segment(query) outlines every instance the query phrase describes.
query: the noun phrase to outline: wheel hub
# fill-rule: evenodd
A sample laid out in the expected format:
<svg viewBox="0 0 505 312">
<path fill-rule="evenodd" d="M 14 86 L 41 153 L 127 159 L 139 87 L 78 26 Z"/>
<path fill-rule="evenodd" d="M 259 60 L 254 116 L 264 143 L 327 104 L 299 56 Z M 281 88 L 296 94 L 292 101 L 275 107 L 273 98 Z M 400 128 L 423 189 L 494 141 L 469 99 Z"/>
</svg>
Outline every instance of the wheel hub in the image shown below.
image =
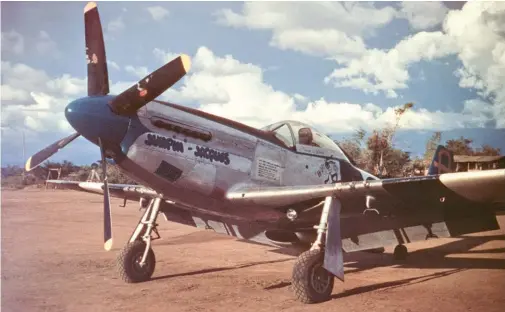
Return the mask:
<svg viewBox="0 0 505 312">
<path fill-rule="evenodd" d="M 311 276 L 311 280 L 312 288 L 318 292 L 319 293 L 324 293 L 327 289 L 329 286 L 331 281 L 331 277 L 321 264 L 316 264 L 313 269 Z"/>
<path fill-rule="evenodd" d="M 147 270 L 148 266 L 148 262 L 147 261 L 143 264 L 141 264 L 142 259 L 143 255 L 143 252 L 138 252 L 133 258 L 133 268 L 138 272 L 143 273 Z"/>
</svg>

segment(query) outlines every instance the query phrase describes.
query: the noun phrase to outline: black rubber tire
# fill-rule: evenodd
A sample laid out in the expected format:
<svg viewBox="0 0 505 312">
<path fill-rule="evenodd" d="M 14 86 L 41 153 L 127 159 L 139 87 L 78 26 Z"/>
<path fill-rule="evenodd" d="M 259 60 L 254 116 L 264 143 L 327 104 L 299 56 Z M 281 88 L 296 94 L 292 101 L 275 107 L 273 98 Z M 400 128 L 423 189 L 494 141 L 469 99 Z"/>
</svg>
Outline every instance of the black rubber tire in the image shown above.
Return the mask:
<svg viewBox="0 0 505 312">
<path fill-rule="evenodd" d="M 317 303 L 329 300 L 330 299 L 334 284 L 334 276 L 323 267 L 324 259 L 324 252 L 321 250 L 308 250 L 299 255 L 293 267 L 292 280 L 292 285 L 297 299 L 303 303 Z M 315 289 L 312 281 L 314 269 L 317 269 L 325 278 L 329 279 L 328 284 L 319 291 Z"/>
<path fill-rule="evenodd" d="M 128 283 L 134 283 L 143 282 L 149 280 L 154 272 L 156 261 L 152 248 L 149 249 L 146 261 L 146 265 L 144 268 L 140 268 L 135 262 L 140 261 L 146 248 L 146 242 L 139 240 L 137 240 L 132 243 L 128 243 L 126 244 L 117 258 L 117 264 L 118 272 L 122 280 Z"/>
<path fill-rule="evenodd" d="M 402 261 L 406 259 L 408 255 L 408 251 L 406 246 L 404 245 L 397 245 L 394 250 L 393 255 L 394 259 L 398 261 Z"/>
</svg>

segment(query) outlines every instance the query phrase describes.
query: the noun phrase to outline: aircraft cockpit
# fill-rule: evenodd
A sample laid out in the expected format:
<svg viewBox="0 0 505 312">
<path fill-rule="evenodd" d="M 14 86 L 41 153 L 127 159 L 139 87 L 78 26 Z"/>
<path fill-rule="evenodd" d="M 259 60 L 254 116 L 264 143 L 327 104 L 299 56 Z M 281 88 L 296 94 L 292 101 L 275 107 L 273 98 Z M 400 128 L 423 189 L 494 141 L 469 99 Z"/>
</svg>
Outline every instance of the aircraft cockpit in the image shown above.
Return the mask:
<svg viewBox="0 0 505 312">
<path fill-rule="evenodd" d="M 296 151 L 312 154 L 321 155 L 321 150 L 325 151 L 324 155 L 328 156 L 332 155 L 339 158 L 347 158 L 338 145 L 326 135 L 321 133 L 311 126 L 307 124 L 297 121 L 288 120 L 275 123 L 262 128 L 261 130 L 272 133 L 277 139 L 281 141 L 289 148 Z"/>
</svg>

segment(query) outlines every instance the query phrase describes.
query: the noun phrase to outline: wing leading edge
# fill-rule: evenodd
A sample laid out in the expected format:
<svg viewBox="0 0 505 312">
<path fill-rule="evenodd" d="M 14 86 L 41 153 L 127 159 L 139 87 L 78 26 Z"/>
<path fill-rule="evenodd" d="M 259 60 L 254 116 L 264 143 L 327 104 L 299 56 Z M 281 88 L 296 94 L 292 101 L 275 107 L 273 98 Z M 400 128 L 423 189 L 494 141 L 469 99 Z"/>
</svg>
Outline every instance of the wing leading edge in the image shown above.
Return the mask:
<svg viewBox="0 0 505 312">
<path fill-rule="evenodd" d="M 109 190 L 111 196 L 122 198 L 126 198 L 130 200 L 139 200 L 140 197 L 151 198 L 156 196 L 156 192 L 151 189 L 141 185 L 121 184 L 108 184 Z M 97 194 L 103 194 L 103 182 L 83 182 L 77 181 L 55 180 L 47 180 L 47 184 L 53 184 L 61 186 L 64 188 L 85 192 L 89 192 Z"/>
<path fill-rule="evenodd" d="M 265 186 L 239 186 L 229 191 L 226 196 L 229 200 L 271 206 L 280 206 L 289 205 L 312 199 L 321 198 L 328 196 L 335 196 L 342 199 L 359 197 L 369 195 L 386 195 L 411 199 L 422 198 L 428 196 L 442 198 L 446 196 L 455 195 L 474 202 L 505 204 L 505 168 L 496 170 L 489 170 L 468 172 L 450 173 L 417 177 L 397 178 L 378 180 L 344 182 L 332 184 L 296 186 L 271 187 Z"/>
</svg>

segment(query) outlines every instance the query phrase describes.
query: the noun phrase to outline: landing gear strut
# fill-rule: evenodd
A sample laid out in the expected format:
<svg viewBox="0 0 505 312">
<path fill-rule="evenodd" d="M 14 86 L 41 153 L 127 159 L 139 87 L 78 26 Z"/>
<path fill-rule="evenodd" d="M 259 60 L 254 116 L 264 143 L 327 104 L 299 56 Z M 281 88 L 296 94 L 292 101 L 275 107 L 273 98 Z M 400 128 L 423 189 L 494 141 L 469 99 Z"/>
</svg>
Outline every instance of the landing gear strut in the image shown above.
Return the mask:
<svg viewBox="0 0 505 312">
<path fill-rule="evenodd" d="M 161 238 L 156 228 L 157 226 L 156 221 L 159 211 L 161 201 L 161 197 L 157 197 L 150 202 L 136 228 L 131 236 L 129 241 L 125 246 L 117 258 L 118 273 L 124 281 L 128 283 L 134 283 L 146 281 L 150 279 L 154 271 L 156 262 L 155 255 L 151 247 L 151 241 Z M 156 237 L 151 236 L 154 233 Z"/>
<path fill-rule="evenodd" d="M 314 227 L 319 231 L 317 237 L 311 248 L 300 255 L 297 259 L 293 268 L 292 279 L 292 283 L 295 294 L 298 300 L 304 303 L 316 303 L 329 300 L 333 289 L 335 275 L 343 281 L 343 270 L 342 249 L 340 237 L 340 203 L 337 198 L 327 197 L 324 204 L 319 225 Z M 329 241 L 326 237 L 328 232 L 333 233 L 338 233 Z M 325 263 L 325 258 L 333 272 L 330 272 L 323 266 Z M 328 224 L 329 215 L 331 215 L 332 224 Z"/>
</svg>

